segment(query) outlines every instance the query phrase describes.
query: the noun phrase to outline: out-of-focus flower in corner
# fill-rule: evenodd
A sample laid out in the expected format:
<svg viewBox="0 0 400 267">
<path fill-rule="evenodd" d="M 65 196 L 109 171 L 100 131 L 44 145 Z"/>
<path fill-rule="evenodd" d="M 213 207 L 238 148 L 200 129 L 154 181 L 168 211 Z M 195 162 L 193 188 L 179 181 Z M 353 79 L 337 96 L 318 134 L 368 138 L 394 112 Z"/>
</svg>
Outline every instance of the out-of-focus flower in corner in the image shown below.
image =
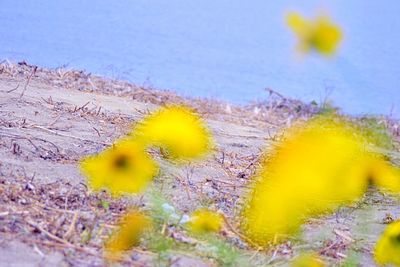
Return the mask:
<svg viewBox="0 0 400 267">
<path fill-rule="evenodd" d="M 209 233 L 215 233 L 220 231 L 223 225 L 223 220 L 222 215 L 216 212 L 214 212 L 204 208 L 202 208 L 193 212 L 190 217 L 190 221 L 187 223 L 190 231 L 191 231 L 196 234 Z"/>
<path fill-rule="evenodd" d="M 325 264 L 317 255 L 309 253 L 307 253 L 299 256 L 294 259 L 291 264 L 291 267 L 322 267 L 326 266 Z"/>
<path fill-rule="evenodd" d="M 137 211 L 130 211 L 121 219 L 119 223 L 118 228 L 105 243 L 105 249 L 107 253 L 112 254 L 118 254 L 125 251 L 129 250 L 136 246 L 140 244 L 141 239 L 145 233 L 145 232 L 150 230 L 152 226 L 152 223 L 150 218 L 141 212 Z"/>
<path fill-rule="evenodd" d="M 342 30 L 338 26 L 331 22 L 330 17 L 323 15 L 318 16 L 314 21 L 306 19 L 301 15 L 295 12 L 289 12 L 286 17 L 286 22 L 288 26 L 294 33 L 298 39 L 298 50 L 302 52 L 308 52 L 313 49 L 320 53 L 324 55 L 331 55 L 335 53 L 339 44 L 343 38 Z"/>
<path fill-rule="evenodd" d="M 400 221 L 396 221 L 388 225 L 387 227 L 376 244 L 374 252 L 374 258 L 376 262 L 380 265 L 389 265 L 400 266 Z"/>
<path fill-rule="evenodd" d="M 80 163 L 81 171 L 87 176 L 90 187 L 95 190 L 108 189 L 115 197 L 127 193 L 137 193 L 145 189 L 148 184 L 158 172 L 158 166 L 145 151 L 144 147 L 141 143 L 126 139 L 117 142 L 112 146 L 97 155 L 89 156 L 83 159 Z"/>
<path fill-rule="evenodd" d="M 212 147 L 212 139 L 211 134 L 202 120 L 193 110 L 187 107 L 175 105 L 161 108 L 143 119 L 135 128 L 132 135 L 136 138 L 151 146 L 154 145 L 159 147 L 165 152 L 165 156 L 177 160 L 188 160 L 200 158 L 210 152 Z"/>
<path fill-rule="evenodd" d="M 370 152 L 366 149 L 367 145 L 363 136 L 352 124 L 339 118 L 319 117 L 293 127 L 287 130 L 285 137 L 268 155 L 261 164 L 262 166 L 255 178 L 253 184 L 242 211 L 241 230 L 252 242 L 262 246 L 296 235 L 299 231 L 302 224 L 310 217 L 323 215 L 336 209 L 340 206 L 353 203 L 363 196 L 371 182 L 379 186 L 396 188 L 400 175 L 395 176 L 396 170 L 391 166 L 380 156 Z"/>
</svg>

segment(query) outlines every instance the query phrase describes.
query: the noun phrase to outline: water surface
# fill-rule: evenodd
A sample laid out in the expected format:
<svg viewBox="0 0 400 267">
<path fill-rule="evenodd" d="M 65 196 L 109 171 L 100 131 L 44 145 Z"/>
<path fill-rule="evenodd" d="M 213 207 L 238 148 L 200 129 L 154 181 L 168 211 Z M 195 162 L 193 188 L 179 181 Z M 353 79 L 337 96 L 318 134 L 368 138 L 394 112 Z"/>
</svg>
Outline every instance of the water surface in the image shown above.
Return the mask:
<svg viewBox="0 0 400 267">
<path fill-rule="evenodd" d="M 115 78 L 125 79 L 138 84 L 150 85 L 158 88 L 175 90 L 182 95 L 218 98 L 240 104 L 255 100 L 261 100 L 268 97 L 262 88 L 269 87 L 288 96 L 308 101 L 321 101 L 327 96 L 347 112 L 354 114 L 372 113 L 400 115 L 400 2 L 395 0 L 381 1 L 349 0 L 321 1 L 278 1 L 256 0 L 249 1 L 215 0 L 188 1 L 182 0 L 78 1 L 0 0 L 0 59 L 25 60 L 30 63 L 48 67 L 68 66 Z M 284 13 L 290 10 L 296 10 L 311 16 L 321 9 L 329 12 L 335 22 L 341 25 L 345 34 L 345 39 L 336 57 L 328 59 L 312 54 L 299 60 L 294 51 L 295 40 L 284 24 Z"/>
</svg>

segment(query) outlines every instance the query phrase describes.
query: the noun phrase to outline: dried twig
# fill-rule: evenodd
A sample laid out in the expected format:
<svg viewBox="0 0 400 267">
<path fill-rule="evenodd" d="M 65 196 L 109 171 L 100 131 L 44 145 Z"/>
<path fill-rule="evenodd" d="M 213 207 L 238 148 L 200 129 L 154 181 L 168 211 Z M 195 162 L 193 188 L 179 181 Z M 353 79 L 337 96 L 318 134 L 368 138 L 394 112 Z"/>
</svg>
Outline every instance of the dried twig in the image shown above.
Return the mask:
<svg viewBox="0 0 400 267">
<path fill-rule="evenodd" d="M 71 244 L 67 241 L 59 237 L 52 234 L 44 229 L 36 223 L 35 223 L 31 221 L 27 220 L 26 222 L 31 226 L 38 230 L 39 231 L 43 233 L 48 237 L 53 240 L 61 243 L 73 246 L 72 244 Z"/>
<path fill-rule="evenodd" d="M 65 239 L 69 239 L 71 237 L 75 230 L 75 225 L 78 219 L 79 214 L 80 213 L 76 212 L 75 213 L 72 220 L 70 225 L 68 229 L 64 235 L 63 238 Z"/>
<path fill-rule="evenodd" d="M 38 67 L 36 66 L 34 66 L 33 70 L 27 80 L 26 84 L 25 84 L 22 92 L 21 93 L 20 98 L 22 98 L 24 94 L 31 79 L 36 72 L 36 71 Z"/>
<path fill-rule="evenodd" d="M 14 88 L 7 91 L 5 92 L 10 93 L 18 89 L 20 85 L 20 83 L 18 83 L 18 85 Z"/>
<path fill-rule="evenodd" d="M 252 241 L 245 236 L 238 232 L 223 214 L 221 214 L 224 221 L 227 226 L 228 226 L 229 230 L 240 238 L 253 246 L 259 250 L 263 250 L 263 248 L 262 248 Z"/>
<path fill-rule="evenodd" d="M 103 145 L 107 146 L 111 146 L 112 144 L 113 143 L 101 142 L 103 141 L 98 141 L 82 138 L 80 137 L 67 134 L 65 134 L 48 129 L 42 126 L 36 125 L 30 125 L 30 127 L 39 129 L 56 135 L 61 136 L 78 140 L 86 142 L 94 143 Z"/>
</svg>

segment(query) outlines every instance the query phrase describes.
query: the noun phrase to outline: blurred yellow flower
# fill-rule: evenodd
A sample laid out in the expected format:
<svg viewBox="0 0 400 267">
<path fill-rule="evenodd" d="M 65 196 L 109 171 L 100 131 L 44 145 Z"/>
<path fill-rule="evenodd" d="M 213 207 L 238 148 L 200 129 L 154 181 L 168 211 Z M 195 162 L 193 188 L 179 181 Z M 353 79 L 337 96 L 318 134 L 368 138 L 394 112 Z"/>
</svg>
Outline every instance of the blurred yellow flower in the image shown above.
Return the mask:
<svg viewBox="0 0 400 267">
<path fill-rule="evenodd" d="M 313 254 L 303 254 L 294 259 L 294 260 L 291 264 L 292 267 L 322 267 L 326 266 L 322 260 L 317 256 Z"/>
<path fill-rule="evenodd" d="M 221 215 L 218 213 L 202 208 L 203 209 L 199 209 L 192 213 L 190 221 L 188 222 L 188 226 L 191 231 L 198 234 L 205 233 L 219 232 L 222 227 L 223 223 L 223 219 Z"/>
<path fill-rule="evenodd" d="M 389 265 L 400 266 L 400 221 L 397 221 L 389 224 L 376 244 L 374 254 L 374 258 L 377 263 L 381 265 Z"/>
<path fill-rule="evenodd" d="M 171 159 L 193 159 L 198 158 L 210 152 L 212 145 L 211 135 L 205 125 L 205 124 L 197 114 L 189 108 L 184 106 L 170 106 L 162 108 L 145 118 L 142 122 L 137 125 L 133 134 L 136 137 L 150 145 L 155 145 L 165 149 Z"/>
<path fill-rule="evenodd" d="M 242 230 L 249 239 L 261 246 L 295 235 L 299 230 L 302 223 L 312 216 L 317 216 L 332 211 L 342 205 L 348 204 L 359 199 L 366 191 L 371 181 L 380 181 L 378 185 L 393 184 L 399 182 L 400 176 L 390 176 L 386 173 L 394 173 L 394 169 L 380 157 L 368 152 L 361 133 L 356 132 L 356 128 L 350 124 L 338 119 L 322 118 L 317 118 L 306 123 L 295 126 L 288 130 L 283 141 L 271 151 L 269 157 L 265 159 L 253 185 L 253 189 L 248 196 L 242 212 Z M 390 183 L 385 177 L 391 178 Z"/>
<path fill-rule="evenodd" d="M 116 253 L 123 252 L 132 248 L 140 244 L 140 240 L 145 232 L 151 228 L 152 224 L 151 219 L 142 213 L 138 211 L 130 211 L 123 217 L 119 223 L 118 229 L 114 232 L 110 238 L 105 244 L 106 252 L 111 253 Z"/>
<path fill-rule="evenodd" d="M 392 166 L 385 161 L 378 159 L 376 159 L 371 162 L 371 170 L 370 174 L 371 178 L 371 182 L 377 186 L 382 190 L 386 191 L 389 193 L 400 193 L 400 173 L 399 169 Z"/>
<path fill-rule="evenodd" d="M 115 197 L 125 193 L 137 193 L 145 189 L 148 184 L 158 172 L 158 167 L 145 151 L 142 144 L 129 140 L 123 140 L 118 142 L 104 151 L 97 155 L 85 157 L 80 163 L 81 171 L 87 176 L 90 187 L 95 190 L 108 189 Z"/>
<path fill-rule="evenodd" d="M 325 16 L 318 16 L 314 21 L 308 20 L 299 14 L 295 12 L 291 12 L 287 15 L 286 20 L 288 27 L 292 30 L 299 40 L 298 45 L 298 49 L 302 52 L 308 52 L 312 49 L 314 49 L 322 54 L 327 55 L 332 55 L 336 51 L 338 46 L 342 39 L 342 33 L 339 27 L 330 21 L 329 17 Z"/>
</svg>

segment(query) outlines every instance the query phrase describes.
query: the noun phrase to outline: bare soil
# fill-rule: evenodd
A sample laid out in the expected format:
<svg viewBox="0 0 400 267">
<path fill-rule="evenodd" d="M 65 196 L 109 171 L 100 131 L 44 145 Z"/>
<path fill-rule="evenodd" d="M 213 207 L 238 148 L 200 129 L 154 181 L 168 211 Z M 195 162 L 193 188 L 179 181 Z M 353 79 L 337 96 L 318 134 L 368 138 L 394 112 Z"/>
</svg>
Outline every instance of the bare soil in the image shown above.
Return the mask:
<svg viewBox="0 0 400 267">
<path fill-rule="evenodd" d="M 23 62 L 18 64 L 0 63 L 0 259 L 1 266 L 103 266 L 108 264 L 103 257 L 102 244 L 112 230 L 119 217 L 131 206 L 147 207 L 148 197 L 127 197 L 117 200 L 111 198 L 106 192 L 94 193 L 87 188 L 86 183 L 77 166 L 80 158 L 100 151 L 131 130 L 133 125 L 149 112 L 162 105 L 173 103 L 187 104 L 195 108 L 206 120 L 215 138 L 216 148 L 213 154 L 204 161 L 177 167 L 164 160 L 157 152 L 153 153 L 162 166 L 162 172 L 155 180 L 153 186 L 179 211 L 187 214 L 205 203 L 225 214 L 229 224 L 220 237 L 240 250 L 250 266 L 285 265 L 303 249 L 312 249 L 333 265 L 349 262 L 354 258 L 361 261 L 363 266 L 373 266 L 371 251 L 376 240 L 387 222 L 400 217 L 399 200 L 371 190 L 361 202 L 352 207 L 345 207 L 329 217 L 312 220 L 304 228 L 303 236 L 263 251 L 257 251 L 247 246 L 236 230 L 239 220 L 237 214 L 250 177 L 256 169 L 260 155 L 278 138 L 282 130 L 294 120 L 307 118 L 315 112 L 314 107 L 278 96 L 274 101 L 239 107 L 211 100 L 197 99 L 184 99 L 170 92 L 145 88 L 124 82 L 107 79 L 78 71 L 61 69 L 53 70 L 41 69 Z M 208 257 L 197 251 L 196 240 L 187 236 L 185 232 L 178 229 L 169 229 L 166 234 L 177 242 L 189 243 L 193 245 L 192 253 L 170 250 L 166 261 L 157 262 L 157 254 L 144 248 L 137 248 L 125 259 L 117 264 L 129 266 L 152 266 L 156 264 L 174 266 L 215 266 L 222 263 L 216 259 Z M 389 126 L 397 132 L 397 124 L 392 122 Z M 108 209 L 101 205 L 105 200 L 110 204 Z"/>
</svg>

